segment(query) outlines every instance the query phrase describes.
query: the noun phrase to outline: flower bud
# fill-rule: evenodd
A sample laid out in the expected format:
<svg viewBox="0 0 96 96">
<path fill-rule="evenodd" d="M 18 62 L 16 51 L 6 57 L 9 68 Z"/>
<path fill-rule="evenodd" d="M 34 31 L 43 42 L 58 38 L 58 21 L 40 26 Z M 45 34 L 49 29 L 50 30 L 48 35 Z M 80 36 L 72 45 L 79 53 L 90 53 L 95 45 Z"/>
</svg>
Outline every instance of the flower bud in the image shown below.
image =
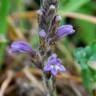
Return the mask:
<svg viewBox="0 0 96 96">
<path fill-rule="evenodd" d="M 41 38 L 45 38 L 46 34 L 46 32 L 42 29 L 39 33 L 39 35 Z"/>
<path fill-rule="evenodd" d="M 54 5 L 50 5 L 49 10 L 55 10 L 56 9 Z"/>
<path fill-rule="evenodd" d="M 62 19 L 61 16 L 58 15 L 54 17 L 52 21 L 52 24 L 51 25 L 53 26 L 57 24 L 57 22 L 58 22 Z"/>
<path fill-rule="evenodd" d="M 62 17 L 58 15 L 57 17 L 56 15 L 56 20 L 57 22 L 61 20 L 62 18 Z"/>
<path fill-rule="evenodd" d="M 43 13 L 41 10 L 38 10 L 37 13 L 40 17 Z"/>
<path fill-rule="evenodd" d="M 36 54 L 36 52 L 34 51 L 29 43 L 22 41 L 15 41 L 17 42 L 13 42 L 11 46 L 9 51 L 13 53 L 27 53 L 34 57 Z"/>
<path fill-rule="evenodd" d="M 72 28 L 74 27 L 70 25 L 63 25 L 57 28 L 56 37 L 61 38 L 70 34 L 72 34 L 76 31 Z"/>
</svg>

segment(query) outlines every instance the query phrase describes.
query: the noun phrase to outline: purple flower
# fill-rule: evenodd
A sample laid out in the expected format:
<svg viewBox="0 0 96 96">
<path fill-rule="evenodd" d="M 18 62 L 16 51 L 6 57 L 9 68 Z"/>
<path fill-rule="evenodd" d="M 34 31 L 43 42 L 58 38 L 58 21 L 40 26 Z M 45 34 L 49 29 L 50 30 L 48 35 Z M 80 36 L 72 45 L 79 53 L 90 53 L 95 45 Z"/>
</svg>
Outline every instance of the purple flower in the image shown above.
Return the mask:
<svg viewBox="0 0 96 96">
<path fill-rule="evenodd" d="M 57 39 L 58 38 L 61 38 L 70 34 L 74 33 L 76 31 L 74 30 L 72 25 L 63 25 L 59 27 L 58 28 L 56 34 Z"/>
<path fill-rule="evenodd" d="M 46 34 L 46 32 L 42 29 L 39 33 L 39 35 L 41 38 L 45 38 Z"/>
<path fill-rule="evenodd" d="M 15 43 L 14 41 L 10 47 L 10 51 L 13 53 L 28 53 L 32 55 L 33 56 L 37 53 L 34 51 L 29 43 L 22 41 L 16 41 Z"/>
<path fill-rule="evenodd" d="M 44 71 L 46 72 L 51 71 L 52 74 L 55 75 L 59 72 L 61 72 L 65 71 L 65 69 L 63 65 L 60 63 L 62 63 L 60 59 L 56 57 L 58 56 L 56 54 L 52 54 L 48 59 L 48 61 L 46 65 L 44 67 Z"/>
</svg>

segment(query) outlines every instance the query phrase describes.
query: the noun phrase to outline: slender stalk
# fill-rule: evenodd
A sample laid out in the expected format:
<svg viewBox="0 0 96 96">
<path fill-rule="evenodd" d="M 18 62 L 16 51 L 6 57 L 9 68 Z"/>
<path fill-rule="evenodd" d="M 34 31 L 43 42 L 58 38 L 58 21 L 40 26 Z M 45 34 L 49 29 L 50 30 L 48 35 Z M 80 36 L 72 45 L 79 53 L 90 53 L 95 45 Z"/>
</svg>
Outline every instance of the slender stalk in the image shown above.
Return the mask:
<svg viewBox="0 0 96 96">
<path fill-rule="evenodd" d="M 48 77 L 47 79 L 45 75 L 45 80 L 44 80 L 46 84 L 45 85 L 47 86 L 48 90 L 47 92 L 49 96 L 57 96 L 55 83 L 55 79 L 53 75 L 51 75 L 51 76 L 48 80 Z M 46 94 L 46 96 L 47 96 L 47 95 Z"/>
<path fill-rule="evenodd" d="M 51 96 L 49 91 L 48 88 L 47 84 L 48 86 L 45 74 L 43 74 L 42 80 L 43 78 L 43 83 L 45 90 L 45 95 L 43 96 Z"/>
</svg>

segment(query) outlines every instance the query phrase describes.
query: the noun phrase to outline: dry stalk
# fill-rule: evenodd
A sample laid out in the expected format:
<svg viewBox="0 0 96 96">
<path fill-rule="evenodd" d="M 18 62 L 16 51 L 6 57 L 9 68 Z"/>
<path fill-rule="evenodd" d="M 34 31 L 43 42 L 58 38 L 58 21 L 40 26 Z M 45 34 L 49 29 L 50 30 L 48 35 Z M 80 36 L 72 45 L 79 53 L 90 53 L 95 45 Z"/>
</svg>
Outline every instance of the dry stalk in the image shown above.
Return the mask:
<svg viewBox="0 0 96 96">
<path fill-rule="evenodd" d="M 96 17 L 89 15 L 88 15 L 81 13 L 69 12 L 63 13 L 65 12 L 60 12 L 60 13 L 62 16 L 71 18 L 84 20 L 92 23 L 96 24 Z M 35 11 L 31 11 L 33 12 L 29 12 L 23 13 L 24 12 L 20 13 L 17 13 L 13 16 L 16 18 L 36 18 L 37 16 L 37 12 Z"/>
<path fill-rule="evenodd" d="M 61 13 L 62 16 L 71 18 L 84 20 L 92 23 L 96 24 L 96 17 L 94 16 L 84 14 L 80 13 L 71 12 L 67 12 L 65 13 Z"/>
<path fill-rule="evenodd" d="M 33 85 L 34 83 L 34 86 L 38 88 L 38 90 L 39 88 L 41 92 L 45 92 L 43 91 L 45 90 L 42 84 L 31 74 L 28 68 L 25 68 L 23 71 L 25 75 L 32 83 Z"/>
<path fill-rule="evenodd" d="M 26 40 L 23 34 L 22 33 L 24 32 L 20 32 L 22 31 L 15 27 L 15 26 L 11 17 L 8 17 L 7 19 L 8 25 L 10 29 L 10 31 L 8 31 L 12 34 L 10 35 L 14 34 L 17 38 L 18 36 L 19 41 L 20 40 L 26 41 Z M 13 33 L 11 33 L 12 30 Z M 15 37 L 14 39 L 16 39 Z"/>
<path fill-rule="evenodd" d="M 0 96 L 4 96 L 4 94 L 6 90 L 8 87 L 8 86 L 10 83 L 14 75 L 12 71 L 8 71 L 6 80 L 5 80 L 1 86 L 0 91 Z"/>
</svg>

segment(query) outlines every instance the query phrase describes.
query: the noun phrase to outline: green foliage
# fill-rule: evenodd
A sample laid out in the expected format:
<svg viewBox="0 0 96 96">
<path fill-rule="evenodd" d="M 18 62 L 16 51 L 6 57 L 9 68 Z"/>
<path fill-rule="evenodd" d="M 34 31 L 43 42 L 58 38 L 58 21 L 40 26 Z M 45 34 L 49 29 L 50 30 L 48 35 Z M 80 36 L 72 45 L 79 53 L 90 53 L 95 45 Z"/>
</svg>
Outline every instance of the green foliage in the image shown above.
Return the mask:
<svg viewBox="0 0 96 96">
<path fill-rule="evenodd" d="M 4 57 L 3 59 L 4 55 L 6 46 L 6 42 L 5 38 L 2 37 L 5 37 L 6 36 L 7 30 L 7 18 L 9 11 L 10 4 L 9 0 L 6 0 L 6 3 L 4 0 L 1 0 L 0 4 L 1 2 L 0 13 L 0 37 L 3 38 L 4 40 L 5 41 L 1 40 L 0 43 L 0 69 L 3 62 L 3 61 Z"/>
<path fill-rule="evenodd" d="M 93 1 L 91 0 L 79 0 L 77 3 L 77 0 L 62 0 L 60 1 L 60 5 L 59 12 L 62 14 L 64 14 L 64 12 L 70 12 L 74 11 L 78 13 L 87 14 L 85 15 L 89 14 L 87 15 L 92 15 L 93 14 L 94 16 L 94 11 L 96 8 Z M 76 19 L 73 21 L 71 22 L 75 24 L 73 25 L 76 25 L 76 34 L 75 38 L 74 36 L 75 40 L 79 40 L 83 42 L 85 44 L 89 44 L 93 42 L 96 38 L 95 33 L 96 35 L 95 29 L 96 31 L 95 24 L 93 24 L 89 22 L 82 20 Z M 64 20 L 66 20 L 64 16 L 64 18 L 62 22 L 62 23 L 66 23 Z"/>
<path fill-rule="evenodd" d="M 0 14 L 0 35 L 5 35 L 6 34 L 6 30 L 7 24 L 6 26 L 7 22 L 7 18 L 9 10 L 10 4 L 9 0 L 6 0 L 6 2 L 3 0 L 1 0 Z"/>
<path fill-rule="evenodd" d="M 95 66 L 96 60 L 96 43 L 95 42 L 93 43 L 88 46 L 84 48 L 77 48 L 74 53 L 75 58 L 80 65 L 81 69 L 82 78 L 86 89 L 87 89 L 89 93 L 93 93 L 91 92 L 93 91 L 95 87 L 92 85 L 95 85 L 96 81 L 96 64 Z"/>
<path fill-rule="evenodd" d="M 80 1 L 74 0 L 60 0 L 60 10 L 64 12 L 75 11 L 82 6 L 90 1 L 91 0 L 78 0 Z"/>
<path fill-rule="evenodd" d="M 77 26 L 78 27 L 77 32 L 78 32 L 76 36 L 78 36 L 75 38 L 78 38 L 86 44 L 88 44 L 92 43 L 95 39 L 96 38 L 95 33 L 95 24 L 93 24 L 89 22 L 82 20 L 80 20 L 76 19 L 75 21 L 74 19 L 74 22 Z M 89 3 L 85 5 L 85 6 L 78 9 L 77 12 L 86 14 L 90 15 L 93 14 L 93 10 Z"/>
</svg>

